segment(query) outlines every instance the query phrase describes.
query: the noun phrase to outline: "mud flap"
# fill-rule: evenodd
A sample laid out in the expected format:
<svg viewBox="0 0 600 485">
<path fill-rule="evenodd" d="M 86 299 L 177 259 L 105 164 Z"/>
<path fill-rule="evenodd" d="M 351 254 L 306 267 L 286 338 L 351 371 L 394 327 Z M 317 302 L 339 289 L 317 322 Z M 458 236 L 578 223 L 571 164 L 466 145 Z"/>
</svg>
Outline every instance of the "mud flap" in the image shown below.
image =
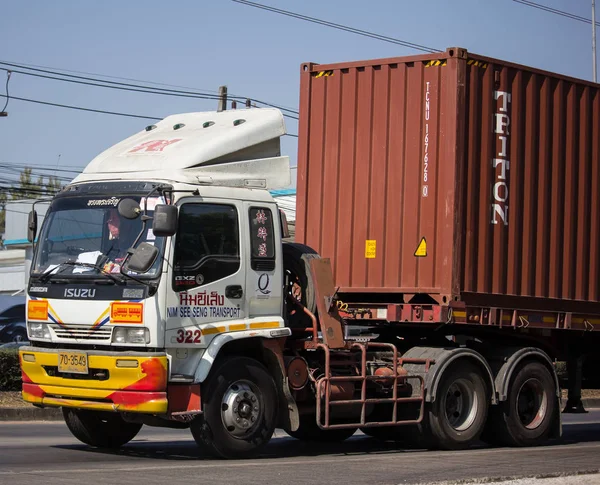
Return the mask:
<svg viewBox="0 0 600 485">
<path fill-rule="evenodd" d="M 277 339 L 267 340 L 263 340 L 264 355 L 269 368 L 271 370 L 278 392 L 279 400 L 279 426 L 285 430 L 296 431 L 299 427 L 299 413 L 297 405 L 291 393 L 283 359 L 282 348 L 284 343 Z"/>
</svg>

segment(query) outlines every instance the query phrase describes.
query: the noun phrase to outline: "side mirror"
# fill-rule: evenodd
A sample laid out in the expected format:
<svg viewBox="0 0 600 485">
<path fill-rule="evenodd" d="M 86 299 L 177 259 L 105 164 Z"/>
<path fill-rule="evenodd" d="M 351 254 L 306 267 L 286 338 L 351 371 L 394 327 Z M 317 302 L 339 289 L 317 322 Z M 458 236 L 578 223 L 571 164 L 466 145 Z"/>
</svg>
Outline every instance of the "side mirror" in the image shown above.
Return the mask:
<svg viewBox="0 0 600 485">
<path fill-rule="evenodd" d="M 135 200 L 128 198 L 126 198 L 121 200 L 118 204 L 117 209 L 121 216 L 127 219 L 136 219 L 142 212 L 139 204 Z"/>
<path fill-rule="evenodd" d="M 124 270 L 130 270 L 139 273 L 145 273 L 152 267 L 155 262 L 159 252 L 156 247 L 143 241 L 133 252 L 125 265 Z"/>
<path fill-rule="evenodd" d="M 155 207 L 153 218 L 153 232 L 156 237 L 166 237 L 176 235 L 178 224 L 178 211 L 176 206 L 170 205 L 160 204 Z"/>
<path fill-rule="evenodd" d="M 38 225 L 38 220 L 37 211 L 33 210 L 29 212 L 28 221 L 28 228 L 27 237 L 29 242 L 33 242 L 36 238 Z"/>
</svg>

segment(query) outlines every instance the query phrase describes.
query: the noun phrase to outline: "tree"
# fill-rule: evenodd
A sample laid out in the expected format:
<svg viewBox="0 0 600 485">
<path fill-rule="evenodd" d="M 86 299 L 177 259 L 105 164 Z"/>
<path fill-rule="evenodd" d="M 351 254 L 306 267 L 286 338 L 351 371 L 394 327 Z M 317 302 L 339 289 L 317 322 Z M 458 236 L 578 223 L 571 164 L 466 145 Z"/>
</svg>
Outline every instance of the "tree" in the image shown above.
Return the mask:
<svg viewBox="0 0 600 485">
<path fill-rule="evenodd" d="M 43 176 L 38 177 L 38 181 L 34 183 L 32 179 L 32 168 L 25 168 L 20 175 L 19 186 L 10 190 L 12 200 L 38 198 L 40 194 L 43 184 Z"/>
<path fill-rule="evenodd" d="M 5 229 L 6 212 L 5 208 L 7 200 L 34 199 L 51 196 L 57 193 L 63 186 L 55 175 L 48 176 L 45 183 L 44 176 L 40 175 L 34 183 L 31 168 L 26 168 L 20 173 L 18 185 L 8 188 L 0 189 L 0 246 L 3 246 L 3 237 Z"/>
</svg>

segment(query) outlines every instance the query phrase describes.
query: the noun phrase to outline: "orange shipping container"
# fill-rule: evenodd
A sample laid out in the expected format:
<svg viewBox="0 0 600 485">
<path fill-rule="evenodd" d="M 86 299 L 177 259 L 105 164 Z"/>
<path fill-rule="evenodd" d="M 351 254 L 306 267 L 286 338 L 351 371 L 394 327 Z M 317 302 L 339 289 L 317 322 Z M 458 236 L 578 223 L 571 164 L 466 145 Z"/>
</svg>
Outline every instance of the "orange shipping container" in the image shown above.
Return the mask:
<svg viewBox="0 0 600 485">
<path fill-rule="evenodd" d="M 457 300 L 472 305 L 600 313 L 600 95 L 596 84 L 468 53 L 465 49 L 452 48 L 440 54 L 322 65 L 308 63 L 301 66 L 300 120 L 298 164 L 296 239 L 332 259 L 335 283 L 343 291 L 384 295 L 379 297 L 397 301 L 397 294 L 430 294 L 441 303 Z"/>
</svg>

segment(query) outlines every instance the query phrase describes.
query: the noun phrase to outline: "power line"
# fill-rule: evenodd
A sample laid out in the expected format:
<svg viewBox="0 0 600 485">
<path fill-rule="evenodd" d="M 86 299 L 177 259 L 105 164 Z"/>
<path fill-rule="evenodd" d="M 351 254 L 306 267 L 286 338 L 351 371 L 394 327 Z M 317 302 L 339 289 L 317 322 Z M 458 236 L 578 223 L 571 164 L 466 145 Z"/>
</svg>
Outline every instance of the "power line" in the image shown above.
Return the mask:
<svg viewBox="0 0 600 485">
<path fill-rule="evenodd" d="M 122 77 L 98 73 L 93 73 L 82 71 L 65 69 L 26 63 L 17 63 L 27 69 L 34 68 L 38 68 L 57 71 L 63 71 L 59 74 L 66 76 L 68 75 L 63 73 L 72 73 L 120 80 L 137 82 L 159 86 L 164 86 L 188 90 L 192 90 L 193 94 L 199 91 L 206 91 L 210 93 L 218 94 L 218 91 L 204 88 L 197 89 L 186 86 L 163 83 L 154 81 L 142 80 L 134 78 Z M 298 113 L 297 109 L 287 106 L 279 105 L 274 107 L 286 109 L 292 112 Z M 250 99 L 259 102 L 253 98 L 249 98 L 238 95 L 230 95 L 237 99 Z M 9 61 L 4 61 L 4 64 L 9 65 L 15 64 Z M 103 82 L 108 82 L 104 80 L 100 80 Z M 266 104 L 261 102 L 260 102 L 260 104 Z"/>
<path fill-rule="evenodd" d="M 50 171 L 55 172 L 59 172 L 78 173 L 81 171 L 81 167 L 73 167 L 77 169 L 72 169 L 53 167 L 42 165 L 38 165 L 22 163 L 16 163 L 4 162 L 0 161 L 0 167 L 4 166 L 6 167 L 17 168 L 21 167 L 26 168 L 33 170 L 37 169 Z"/>
<path fill-rule="evenodd" d="M 107 85 L 94 82 L 71 79 L 61 78 L 49 75 L 35 73 L 14 69 L 0 68 L 0 70 L 16 73 L 28 76 L 36 77 L 77 84 L 127 91 L 167 96 L 181 97 L 198 99 L 213 100 L 219 99 L 213 95 L 193 94 L 183 94 L 172 92 L 165 92 L 153 90 L 156 88 L 146 89 L 139 89 L 135 87 L 129 87 L 113 85 Z"/>
<path fill-rule="evenodd" d="M 0 185 L 0 192 L 9 196 L 25 197 L 27 194 L 31 194 L 32 196 L 37 197 L 43 195 L 53 196 L 59 190 L 54 190 L 48 191 L 38 188 L 31 187 L 30 189 L 11 187 L 7 185 Z M 1 205 L 5 204 L 11 201 L 11 199 L 7 199 L 0 204 Z"/>
<path fill-rule="evenodd" d="M 6 208 L 3 210 L 6 212 L 22 214 L 27 215 L 29 214 L 29 212 L 25 212 L 14 209 L 10 209 Z M 31 199 L 33 201 L 37 199 Z"/>
<path fill-rule="evenodd" d="M 129 117 L 141 119 L 146 119 L 154 121 L 160 120 L 163 118 L 156 117 L 152 117 L 140 115 L 116 112 L 95 109 L 76 106 L 61 104 L 26 98 L 11 96 L 11 99 L 16 100 L 33 103 L 51 106 L 84 111 L 112 115 Z M 285 136 L 296 137 L 297 139 L 298 135 L 296 134 L 285 133 Z M 5 96 L 0 94 L 0 97 L 7 97 Z"/>
<path fill-rule="evenodd" d="M 35 181 L 32 181 L 24 186 L 6 185 L 1 185 L 0 188 L 6 190 L 13 192 L 39 192 L 58 191 L 59 189 L 52 188 L 48 189 L 46 188 L 44 183 L 42 181 L 42 185 L 38 185 Z M 5 179 L 0 179 L 0 184 L 20 184 L 20 181 L 11 180 Z"/>
<path fill-rule="evenodd" d="M 77 170 L 72 170 L 64 168 L 63 169 L 45 166 L 39 165 L 35 165 L 12 163 L 0 162 L 0 168 L 12 169 L 16 170 L 31 169 L 32 173 L 37 170 L 42 171 L 59 172 L 68 173 L 72 173 L 76 174 L 81 173 L 82 168 L 78 167 Z"/>
<path fill-rule="evenodd" d="M 25 170 L 22 168 L 15 168 L 4 166 L 0 166 L 0 169 L 6 172 L 3 177 L 0 177 L 0 182 L 19 184 L 21 183 L 21 175 Z M 31 171 L 29 175 L 37 181 L 39 179 L 51 181 L 55 180 L 59 182 L 67 183 L 73 180 L 80 173 L 65 176 L 63 175 L 56 175 L 35 171 Z"/>
<path fill-rule="evenodd" d="M 32 73 L 13 69 L 0 68 L 0 70 L 36 77 L 77 84 L 112 89 L 158 95 L 188 98 L 208 100 L 218 100 L 215 97 L 197 94 L 184 94 L 164 92 L 128 87 L 101 84 L 92 82 L 61 78 L 48 75 Z M 283 116 L 296 120 L 298 120 L 298 117 L 282 112 Z M 273 105 L 268 105 L 280 109 L 278 106 Z M 264 102 L 258 102 L 261 104 L 269 104 Z"/>
<path fill-rule="evenodd" d="M 441 50 L 410 42 L 386 36 L 372 32 L 312 17 L 285 10 L 246 0 L 232 0 L 233 2 L 261 9 L 282 15 L 310 22 L 367 37 L 379 40 L 425 52 L 432 53 L 442 52 Z"/>
<path fill-rule="evenodd" d="M 63 164 L 59 165 L 63 168 L 53 167 L 49 167 L 48 165 L 41 165 L 32 163 L 20 162 L 13 162 L 5 160 L 3 161 L 0 160 L 0 165 L 4 165 L 14 167 L 20 166 L 34 169 L 38 168 L 42 169 L 46 169 L 54 171 L 75 172 L 80 172 L 82 169 L 82 167 L 78 165 L 65 165 Z M 74 170 L 69 170 L 70 167 Z"/>
<path fill-rule="evenodd" d="M 190 87 L 165 83 L 162 83 L 154 81 L 142 80 L 134 78 L 121 77 L 99 73 L 94 73 L 90 72 L 66 69 L 27 63 L 18 63 L 27 68 L 36 68 L 58 70 L 68 73 L 82 74 L 89 76 L 103 77 L 111 79 L 115 79 L 127 81 L 139 82 L 161 86 L 192 90 L 197 89 Z M 206 91 L 216 93 L 217 95 L 218 91 L 204 88 L 200 88 L 201 91 Z M 4 61 L 9 64 L 10 64 L 10 61 Z"/>
<path fill-rule="evenodd" d="M 147 116 L 116 112 L 94 109 L 62 104 L 30 99 L 11 96 L 11 99 L 27 102 L 58 107 L 77 110 L 106 114 L 129 117 L 141 119 L 146 119 L 155 121 L 163 119 L 159 117 L 151 117 Z M 7 97 L 3 95 L 0 95 L 2 97 Z"/>
<path fill-rule="evenodd" d="M 531 1 L 527 0 L 513 0 L 514 2 L 538 9 L 574 20 L 589 24 L 593 24 L 591 20 L 585 17 L 581 16 L 557 9 L 549 7 L 548 6 Z M 595 22 L 596 25 L 600 26 L 600 22 Z"/>
<path fill-rule="evenodd" d="M 18 64 L 0 61 L 0 65 L 10 66 L 12 71 L 26 75 L 85 85 L 88 85 L 151 94 L 157 94 L 200 99 L 215 100 L 219 100 L 219 95 L 195 91 L 185 91 L 172 89 L 160 88 L 144 85 L 111 81 L 83 76 L 67 74 L 61 72 L 44 69 L 28 67 L 22 64 Z M 297 115 L 299 110 L 286 108 L 282 106 L 252 98 L 230 94 L 228 97 L 240 101 L 244 101 L 248 99 L 257 103 L 272 107 Z M 25 69 L 45 74 L 39 74 L 23 71 L 18 71 L 13 68 L 21 69 Z M 63 76 L 60 78 L 49 76 L 49 74 L 56 76 Z M 287 116 L 291 118 L 298 119 L 291 116 Z M 7 71 L 9 69 L 0 68 Z"/>
<path fill-rule="evenodd" d="M 50 179 L 54 178 L 58 180 L 71 180 L 81 172 L 63 171 L 68 173 L 72 173 L 74 175 L 60 175 L 44 173 L 42 172 L 47 171 L 53 171 L 55 170 L 50 168 L 34 169 L 30 167 L 25 167 L 6 165 L 0 164 L 0 169 L 1 169 L 10 173 L 4 173 L 0 179 L 12 176 L 17 177 L 16 182 L 20 182 L 20 177 L 28 168 L 30 176 L 46 178 Z"/>
<path fill-rule="evenodd" d="M 39 186 L 45 191 L 47 190 L 46 185 L 56 183 L 61 187 L 71 182 L 74 179 L 51 179 L 43 180 L 39 181 L 39 177 L 35 177 L 25 186 L 21 188 L 21 180 L 16 180 L 5 178 L 0 178 L 0 184 L 4 184 L 13 187 L 8 190 L 29 190 L 29 188 L 33 188 L 36 191 Z M 40 182 L 38 185 L 38 181 Z"/>
<path fill-rule="evenodd" d="M 61 182 L 68 182 L 72 181 L 76 177 L 50 176 L 32 171 L 31 175 L 32 179 L 31 183 L 35 185 L 40 178 L 42 179 L 42 183 L 44 183 L 44 180 L 48 180 L 50 182 L 54 180 Z M 0 183 L 21 184 L 20 174 L 15 173 L 13 174 L 8 174 L 8 176 L 0 177 Z M 12 175 L 17 178 L 8 178 Z"/>
</svg>

